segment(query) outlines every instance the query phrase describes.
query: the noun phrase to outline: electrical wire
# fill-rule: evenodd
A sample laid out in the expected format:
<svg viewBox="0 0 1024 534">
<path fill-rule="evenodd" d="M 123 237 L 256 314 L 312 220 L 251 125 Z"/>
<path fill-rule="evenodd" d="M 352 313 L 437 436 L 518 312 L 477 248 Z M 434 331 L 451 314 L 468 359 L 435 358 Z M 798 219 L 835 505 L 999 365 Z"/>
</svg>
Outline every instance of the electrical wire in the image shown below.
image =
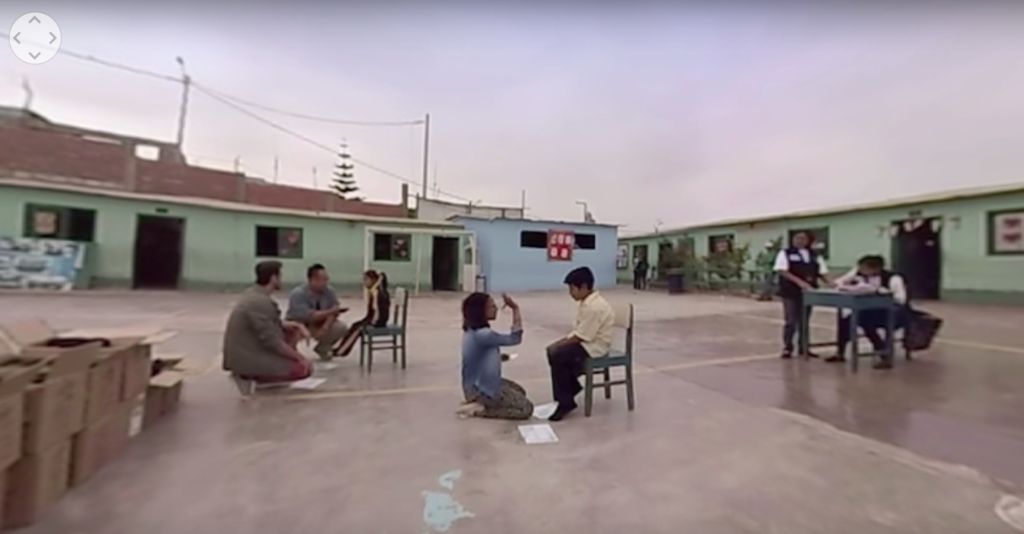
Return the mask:
<svg viewBox="0 0 1024 534">
<path fill-rule="evenodd" d="M 194 89 L 212 99 L 246 116 L 278 131 L 286 134 L 332 154 L 336 156 L 336 150 L 331 147 L 264 117 L 238 104 L 207 90 L 205 87 L 193 85 Z M 376 166 L 355 157 L 349 157 L 351 161 L 363 167 L 410 185 L 421 187 L 422 183 L 404 177 L 398 174 Z M 471 203 L 471 199 L 443 191 L 437 190 L 437 194 Z"/>
<path fill-rule="evenodd" d="M 285 111 L 234 97 L 192 81 L 191 87 L 220 103 L 268 126 L 323 150 L 336 154 L 334 149 L 315 140 L 263 117 L 245 108 L 247 106 L 302 119 L 329 123 L 362 126 L 413 126 L 425 124 L 425 120 L 397 121 L 359 121 L 343 119 L 329 119 Z M 91 55 L 78 53 L 62 47 L 58 53 L 77 59 L 139 75 L 179 84 L 183 84 L 186 80 L 182 77 L 177 77 L 102 59 Z M 352 161 L 368 169 L 410 185 L 421 187 L 423 184 L 351 156 Z M 470 199 L 437 189 L 436 194 L 471 203 Z M 10 38 L 11 34 L 0 31 L 0 37 Z"/>
<path fill-rule="evenodd" d="M 201 87 L 208 94 L 215 94 L 220 97 L 238 104 L 268 112 L 305 120 L 324 123 L 345 125 L 374 127 L 375 126 L 396 127 L 425 125 L 425 119 L 398 121 L 366 121 L 330 118 L 293 112 L 264 105 L 232 96 L 197 83 L 191 85 L 197 88 Z"/>
</svg>

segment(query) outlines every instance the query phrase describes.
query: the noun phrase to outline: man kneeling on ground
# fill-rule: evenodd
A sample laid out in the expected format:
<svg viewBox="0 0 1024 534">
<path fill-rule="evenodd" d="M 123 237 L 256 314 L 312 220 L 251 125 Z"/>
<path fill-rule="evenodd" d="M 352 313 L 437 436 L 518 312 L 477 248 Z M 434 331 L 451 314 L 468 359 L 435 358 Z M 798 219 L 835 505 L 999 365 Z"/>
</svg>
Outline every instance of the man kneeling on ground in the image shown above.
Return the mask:
<svg viewBox="0 0 1024 534">
<path fill-rule="evenodd" d="M 280 289 L 282 264 L 277 261 L 264 261 L 255 265 L 256 284 L 242 294 L 230 314 L 225 328 L 222 351 L 223 357 L 223 369 L 231 373 L 233 378 L 260 383 L 274 383 L 294 381 L 308 378 L 312 373 L 312 363 L 300 354 L 296 347 L 298 342 L 309 337 L 309 331 L 301 324 L 282 320 L 279 307 L 272 297 L 273 293 Z"/>
<path fill-rule="evenodd" d="M 339 315 L 348 310 L 341 307 L 337 296 L 329 284 L 329 277 L 325 267 L 321 264 L 314 264 L 307 269 L 307 283 L 294 289 L 290 294 L 286 319 L 304 325 L 317 342 L 314 350 L 322 360 L 330 360 L 334 354 L 334 347 L 345 335 L 348 330 L 347 324 L 338 320 Z"/>
</svg>

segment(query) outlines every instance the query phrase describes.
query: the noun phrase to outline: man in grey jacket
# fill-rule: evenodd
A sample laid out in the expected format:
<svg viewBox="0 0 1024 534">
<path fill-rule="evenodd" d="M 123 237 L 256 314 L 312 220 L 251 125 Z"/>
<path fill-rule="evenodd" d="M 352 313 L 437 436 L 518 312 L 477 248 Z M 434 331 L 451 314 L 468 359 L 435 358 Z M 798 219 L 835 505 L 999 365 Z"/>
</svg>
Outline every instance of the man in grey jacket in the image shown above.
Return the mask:
<svg viewBox="0 0 1024 534">
<path fill-rule="evenodd" d="M 253 383 L 268 383 L 300 380 L 309 377 L 312 372 L 311 362 L 301 355 L 296 348 L 297 342 L 310 336 L 308 330 L 301 324 L 282 320 L 279 307 L 272 297 L 273 293 L 280 289 L 282 263 L 275 261 L 266 261 L 256 264 L 256 284 L 243 293 L 230 313 L 224 333 L 223 346 L 223 368 L 250 389 Z"/>
</svg>

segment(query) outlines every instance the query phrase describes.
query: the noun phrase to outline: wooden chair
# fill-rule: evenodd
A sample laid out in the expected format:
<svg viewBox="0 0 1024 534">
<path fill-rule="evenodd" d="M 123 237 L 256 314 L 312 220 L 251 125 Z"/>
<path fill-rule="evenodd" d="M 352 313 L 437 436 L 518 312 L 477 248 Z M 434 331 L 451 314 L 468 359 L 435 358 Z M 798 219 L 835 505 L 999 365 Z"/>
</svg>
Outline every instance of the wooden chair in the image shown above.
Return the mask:
<svg viewBox="0 0 1024 534">
<path fill-rule="evenodd" d="M 632 412 L 635 408 L 635 402 L 633 378 L 633 348 L 634 306 L 630 303 L 627 308 L 616 310 L 615 328 L 626 329 L 625 346 L 623 351 L 611 350 L 607 356 L 599 358 L 588 358 L 585 363 L 584 414 L 587 418 L 591 415 L 593 403 L 593 392 L 595 388 L 603 388 L 605 399 L 612 399 L 612 386 L 625 385 L 628 410 Z M 611 380 L 611 370 L 615 367 L 624 367 L 625 373 L 625 378 L 621 380 Z M 603 381 L 599 383 L 594 383 L 594 373 L 601 373 Z"/>
<path fill-rule="evenodd" d="M 393 363 L 398 363 L 400 356 L 402 369 L 406 369 L 406 353 L 408 298 L 408 293 L 403 287 L 397 287 L 394 292 L 392 312 L 390 316 L 392 324 L 382 327 L 367 327 L 361 335 L 360 350 L 360 366 L 366 363 L 367 372 L 371 372 L 373 364 L 373 352 L 377 350 L 388 349 L 392 350 Z"/>
</svg>

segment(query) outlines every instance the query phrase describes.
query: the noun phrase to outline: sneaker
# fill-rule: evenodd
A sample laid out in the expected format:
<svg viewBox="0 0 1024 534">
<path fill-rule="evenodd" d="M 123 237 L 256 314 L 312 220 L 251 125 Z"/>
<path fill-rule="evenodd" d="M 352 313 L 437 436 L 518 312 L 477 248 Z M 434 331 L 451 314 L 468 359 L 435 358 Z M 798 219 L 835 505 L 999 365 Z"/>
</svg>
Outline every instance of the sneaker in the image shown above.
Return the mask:
<svg viewBox="0 0 1024 534">
<path fill-rule="evenodd" d="M 245 379 L 234 374 L 229 376 L 243 397 L 248 397 L 254 394 L 256 389 L 256 384 L 254 381 Z"/>
<path fill-rule="evenodd" d="M 791 359 L 792 357 L 792 351 L 790 350 L 783 350 L 780 356 L 781 359 Z"/>
</svg>

